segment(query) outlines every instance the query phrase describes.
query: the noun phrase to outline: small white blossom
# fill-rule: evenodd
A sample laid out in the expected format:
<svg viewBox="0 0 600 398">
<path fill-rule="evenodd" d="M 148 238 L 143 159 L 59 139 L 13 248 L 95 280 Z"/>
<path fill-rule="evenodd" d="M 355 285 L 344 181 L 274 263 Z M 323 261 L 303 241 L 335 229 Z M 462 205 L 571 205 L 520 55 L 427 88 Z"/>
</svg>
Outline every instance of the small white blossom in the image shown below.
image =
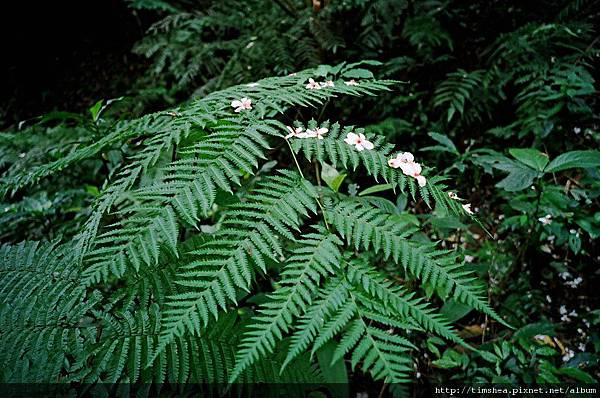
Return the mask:
<svg viewBox="0 0 600 398">
<path fill-rule="evenodd" d="M 579 315 L 578 314 L 575 310 L 573 310 L 567 315 L 575 317 Z"/>
<path fill-rule="evenodd" d="M 559 277 L 564 280 L 565 280 L 571 277 L 572 276 L 568 271 L 564 271 L 564 272 L 559 273 Z"/>
<path fill-rule="evenodd" d="M 235 100 L 231 102 L 231 107 L 235 108 L 235 112 L 238 113 L 246 109 L 252 109 L 251 100 L 251 99 L 244 97 L 239 100 Z"/>
<path fill-rule="evenodd" d="M 473 216 L 474 212 L 471 208 L 471 204 L 463 204 L 462 206 L 466 213 Z"/>
<path fill-rule="evenodd" d="M 356 86 L 358 85 L 358 81 L 357 83 L 354 79 L 352 79 L 348 81 L 344 81 L 344 84 L 348 86 Z"/>
<path fill-rule="evenodd" d="M 251 83 L 246 84 L 246 86 L 251 87 L 255 87 L 259 85 L 259 83 L 255 82 Z"/>
<path fill-rule="evenodd" d="M 318 128 L 314 130 L 310 129 L 306 129 L 306 138 L 316 138 L 321 140 L 324 139 L 323 135 L 330 131 L 326 128 Z"/>
<path fill-rule="evenodd" d="M 457 200 L 459 199 L 458 195 L 454 192 L 448 192 L 448 195 L 450 199 Z"/>
<path fill-rule="evenodd" d="M 581 131 L 582 130 L 578 127 L 575 127 L 573 130 L 575 134 L 579 134 Z"/>
<path fill-rule="evenodd" d="M 590 324 L 588 320 L 584 319 L 583 322 L 588 329 L 590 326 Z"/>
<path fill-rule="evenodd" d="M 357 151 L 370 150 L 374 149 L 374 144 L 366 139 L 365 135 L 361 133 L 357 134 L 350 132 L 352 133 L 348 133 L 344 141 L 349 145 L 354 145 Z"/>
<path fill-rule="evenodd" d="M 286 76 L 291 77 L 298 75 L 296 74 L 298 73 L 293 72 L 295 73 L 291 73 Z"/>
<path fill-rule="evenodd" d="M 315 79 L 309 78 L 309 82 L 306 86 L 307 89 L 321 89 L 321 85 L 317 82 L 313 80 Z"/>
<path fill-rule="evenodd" d="M 334 82 L 331 80 L 330 80 L 323 82 L 319 83 L 321 87 L 321 88 L 328 87 L 334 87 Z"/>
<path fill-rule="evenodd" d="M 559 313 L 564 315 L 565 314 L 568 312 L 565 306 L 566 305 L 561 305 L 559 309 Z"/>
<path fill-rule="evenodd" d="M 567 348 L 565 353 L 562 358 L 563 362 L 567 362 L 574 357 L 575 354 L 574 351 L 568 348 Z"/>
<path fill-rule="evenodd" d="M 17 156 L 19 156 L 19 158 L 23 158 L 27 155 L 25 153 L 21 153 Z"/>
<path fill-rule="evenodd" d="M 549 214 L 543 217 L 538 218 L 538 221 L 543 225 L 548 225 L 552 223 L 552 216 Z"/>
<path fill-rule="evenodd" d="M 565 282 L 565 286 L 566 285 L 571 288 L 576 288 L 581 284 L 583 280 L 581 277 L 578 277 L 574 279 L 575 280 Z"/>
<path fill-rule="evenodd" d="M 580 343 L 578 346 L 579 351 L 584 352 L 585 352 L 586 348 L 586 344 L 584 343 Z"/>
<path fill-rule="evenodd" d="M 474 256 L 469 255 L 465 255 L 465 262 L 470 263 L 472 263 L 474 259 Z"/>
<path fill-rule="evenodd" d="M 301 133 L 303 129 L 302 127 L 298 127 L 294 128 L 290 126 L 286 126 L 286 127 L 290 133 L 284 137 L 286 138 L 284 139 L 288 139 L 293 137 L 297 137 L 302 138 L 298 136 L 301 134 Z"/>
</svg>

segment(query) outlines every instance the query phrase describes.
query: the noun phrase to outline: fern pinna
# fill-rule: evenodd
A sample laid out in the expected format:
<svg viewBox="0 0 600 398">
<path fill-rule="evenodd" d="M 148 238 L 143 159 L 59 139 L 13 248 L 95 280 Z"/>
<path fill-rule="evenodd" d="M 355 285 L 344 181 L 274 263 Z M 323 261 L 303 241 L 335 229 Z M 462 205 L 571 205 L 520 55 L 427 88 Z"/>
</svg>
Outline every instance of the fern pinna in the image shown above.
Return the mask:
<svg viewBox="0 0 600 398">
<path fill-rule="evenodd" d="M 3 194 L 16 192 L 82 160 L 97 157 L 112 147 L 126 148 L 126 161 L 109 178 L 82 230 L 70 242 L 28 242 L 0 248 L 2 263 L 0 273 L 0 358 L 3 381 L 225 383 L 262 381 L 319 383 L 325 380 L 313 357 L 325 346 L 335 341 L 332 363 L 349 359 L 350 365 L 388 383 L 410 381 L 416 347 L 412 340 L 428 332 L 469 348 L 420 289 L 431 286 L 441 300 L 455 299 L 502 322 L 486 302 L 484 293 L 474 277 L 463 269 L 457 254 L 412 238 L 416 230 L 377 204 L 377 197 L 346 195 L 322 184 L 319 175 L 313 176 L 314 165 L 364 173 L 396 192 L 405 192 L 442 212 L 467 215 L 471 209 L 445 190 L 444 180 L 378 135 L 336 122 L 283 123 L 284 118 L 297 117 L 301 107 L 317 107 L 342 95 L 363 96 L 389 89 L 396 82 L 370 79 L 351 80 L 359 64 L 305 70 L 285 77 L 270 78 L 220 91 L 169 112 L 161 112 L 118 124 L 103 140 L 73 150 L 51 164 L 37 166 L 27 174 L 10 173 L 4 180 Z M 280 153 L 280 162 L 267 161 Z"/>
</svg>

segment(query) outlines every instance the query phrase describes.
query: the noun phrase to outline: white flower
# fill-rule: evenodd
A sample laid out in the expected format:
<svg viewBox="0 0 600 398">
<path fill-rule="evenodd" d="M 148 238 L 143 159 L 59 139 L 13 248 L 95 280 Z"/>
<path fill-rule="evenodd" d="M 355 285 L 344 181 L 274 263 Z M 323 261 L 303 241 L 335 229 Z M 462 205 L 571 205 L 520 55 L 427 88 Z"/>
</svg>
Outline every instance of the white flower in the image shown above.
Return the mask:
<svg viewBox="0 0 600 398">
<path fill-rule="evenodd" d="M 302 128 L 302 127 L 293 128 L 289 126 L 286 126 L 288 130 L 290 133 L 284 137 L 287 139 L 294 137 L 298 137 L 301 133 L 303 129 Z"/>
<path fill-rule="evenodd" d="M 309 82 L 306 86 L 307 89 L 321 89 L 321 85 L 317 82 L 313 81 L 315 80 L 311 78 L 309 78 Z"/>
<path fill-rule="evenodd" d="M 344 141 L 350 145 L 354 145 L 357 151 L 363 151 L 364 149 L 368 150 L 372 150 L 374 148 L 374 144 L 366 139 L 365 135 L 361 133 L 357 134 L 350 132 L 352 133 L 348 133 Z"/>
<path fill-rule="evenodd" d="M 470 263 L 472 263 L 474 259 L 474 256 L 469 255 L 465 255 L 465 262 Z"/>
<path fill-rule="evenodd" d="M 583 352 L 585 352 L 586 348 L 586 344 L 585 343 L 581 343 L 578 345 L 578 349 Z"/>
<path fill-rule="evenodd" d="M 581 131 L 582 130 L 578 127 L 575 127 L 573 130 L 575 134 L 579 134 Z"/>
<path fill-rule="evenodd" d="M 548 225 L 552 223 L 552 216 L 549 214 L 546 215 L 546 216 L 538 218 L 538 221 L 543 225 Z"/>
<path fill-rule="evenodd" d="M 359 84 L 353 79 L 349 80 L 351 81 L 344 81 L 344 84 L 348 86 L 356 86 Z"/>
<path fill-rule="evenodd" d="M 562 358 L 563 362 L 567 362 L 574 357 L 574 351 L 568 348 L 567 348 L 566 352 Z"/>
<path fill-rule="evenodd" d="M 559 309 L 559 313 L 562 315 L 563 314 L 565 314 L 569 311 L 567 311 L 565 306 L 563 305 L 561 305 Z"/>
<path fill-rule="evenodd" d="M 448 194 L 449 198 L 454 200 L 458 200 L 459 198 L 455 192 L 448 192 Z"/>
<path fill-rule="evenodd" d="M 426 184 L 426 178 L 424 176 L 420 175 L 419 175 L 415 177 L 419 186 L 422 187 L 424 187 Z"/>
<path fill-rule="evenodd" d="M 462 206 L 466 213 L 470 215 L 474 214 L 474 213 L 471 209 L 471 204 L 463 204 Z"/>
<path fill-rule="evenodd" d="M 306 138 L 316 138 L 321 140 L 324 139 L 323 135 L 330 131 L 326 128 L 317 128 L 316 130 L 308 129 L 306 131 Z"/>
<path fill-rule="evenodd" d="M 238 113 L 246 109 L 252 109 L 251 100 L 251 99 L 244 97 L 239 100 L 235 100 L 231 102 L 231 107 L 235 108 L 235 112 Z"/>
<path fill-rule="evenodd" d="M 246 86 L 251 87 L 255 87 L 259 85 L 259 83 L 255 82 L 247 84 L 246 85 Z"/>
<path fill-rule="evenodd" d="M 319 83 L 322 88 L 325 87 L 334 87 L 334 82 L 330 80 L 327 81 Z"/>
<path fill-rule="evenodd" d="M 298 73 L 293 72 L 295 73 L 291 73 L 286 76 L 291 77 L 298 75 L 296 74 Z"/>
</svg>

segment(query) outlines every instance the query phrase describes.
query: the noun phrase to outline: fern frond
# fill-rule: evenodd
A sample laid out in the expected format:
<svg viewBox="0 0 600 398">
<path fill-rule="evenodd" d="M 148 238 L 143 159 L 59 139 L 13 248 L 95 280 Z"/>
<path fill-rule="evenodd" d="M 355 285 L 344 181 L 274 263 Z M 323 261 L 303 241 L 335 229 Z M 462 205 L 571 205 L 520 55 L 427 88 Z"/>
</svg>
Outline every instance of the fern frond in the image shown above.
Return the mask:
<svg viewBox="0 0 600 398">
<path fill-rule="evenodd" d="M 451 296 L 457 300 L 464 303 L 489 315 L 500 322 L 505 323 L 489 306 L 486 301 L 483 287 L 478 284 L 470 272 L 464 270 L 460 264 L 456 262 L 456 255 L 448 251 L 436 250 L 434 245 L 420 245 L 409 240 L 404 236 L 398 233 L 398 225 L 391 217 L 380 210 L 364 207 L 358 201 L 346 200 L 339 203 L 334 207 L 326 211 L 326 216 L 341 236 L 357 249 L 367 250 L 371 249 L 377 252 L 382 252 L 384 259 L 391 259 L 396 263 L 402 265 L 404 269 L 420 279 L 422 283 L 429 283 L 434 286 L 442 299 Z"/>
<path fill-rule="evenodd" d="M 283 338 L 284 334 L 288 332 L 293 320 L 301 315 L 312 302 L 313 297 L 318 289 L 322 279 L 334 274 L 339 265 L 341 254 L 338 246 L 342 244 L 338 237 L 319 227 L 315 233 L 305 235 L 298 243 L 299 247 L 292 251 L 292 255 L 286 261 L 282 270 L 281 279 L 278 284 L 280 286 L 259 309 L 243 338 L 237 354 L 236 364 L 230 381 L 234 381 L 240 373 L 257 360 L 272 352 L 277 341 Z"/>
<path fill-rule="evenodd" d="M 219 308 L 226 311 L 228 302 L 236 303 L 236 289 L 249 290 L 253 275 L 258 269 L 266 272 L 266 263 L 268 259 L 277 262 L 282 253 L 280 238 L 295 239 L 291 230 L 298 230 L 301 218 L 308 215 L 308 211 L 316 212 L 316 189 L 296 173 L 282 170 L 278 175 L 270 177 L 260 184 L 256 191 L 248 196 L 246 202 L 233 207 L 229 212 L 232 218 L 226 218 L 221 229 L 212 240 L 190 253 L 195 260 L 179 269 L 176 283 L 187 288 L 186 292 L 173 296 L 167 303 L 169 309 L 164 312 L 164 326 L 161 332 L 160 346 L 156 352 L 161 352 L 174 338 L 188 332 L 197 335 L 208 322 L 210 315 L 217 319 Z"/>
</svg>

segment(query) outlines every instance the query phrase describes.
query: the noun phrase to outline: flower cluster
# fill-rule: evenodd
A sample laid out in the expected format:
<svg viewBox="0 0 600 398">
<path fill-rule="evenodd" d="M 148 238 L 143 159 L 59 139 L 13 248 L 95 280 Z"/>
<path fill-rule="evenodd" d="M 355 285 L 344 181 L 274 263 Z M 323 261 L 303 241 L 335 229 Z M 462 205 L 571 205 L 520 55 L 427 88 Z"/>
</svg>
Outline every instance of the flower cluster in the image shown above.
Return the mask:
<svg viewBox="0 0 600 398">
<path fill-rule="evenodd" d="M 309 78 L 309 82 L 306 86 L 307 89 L 318 89 L 316 90 L 326 87 L 333 87 L 335 86 L 333 81 L 331 80 L 326 81 L 322 82 L 316 82 L 313 78 Z"/>
<path fill-rule="evenodd" d="M 410 176 L 416 179 L 419 186 L 424 187 L 426 184 L 426 178 L 420 174 L 422 170 L 421 164 L 414 162 L 414 157 L 412 153 L 408 152 L 403 152 L 405 153 L 398 154 L 396 158 L 389 159 L 388 165 L 393 168 L 400 168 L 405 175 Z"/>
<path fill-rule="evenodd" d="M 474 212 L 471 208 L 471 204 L 470 203 L 466 203 L 461 205 L 463 209 L 467 214 L 472 215 L 474 214 Z M 458 195 L 454 192 L 448 192 L 448 195 L 450 199 L 457 200 L 462 200 L 462 199 L 458 197 Z"/>
<path fill-rule="evenodd" d="M 284 137 L 287 139 L 294 137 L 297 138 L 316 138 L 322 140 L 324 135 L 329 131 L 327 128 L 307 129 L 304 133 L 302 127 L 295 128 L 288 126 L 286 126 L 290 133 Z"/>
</svg>

